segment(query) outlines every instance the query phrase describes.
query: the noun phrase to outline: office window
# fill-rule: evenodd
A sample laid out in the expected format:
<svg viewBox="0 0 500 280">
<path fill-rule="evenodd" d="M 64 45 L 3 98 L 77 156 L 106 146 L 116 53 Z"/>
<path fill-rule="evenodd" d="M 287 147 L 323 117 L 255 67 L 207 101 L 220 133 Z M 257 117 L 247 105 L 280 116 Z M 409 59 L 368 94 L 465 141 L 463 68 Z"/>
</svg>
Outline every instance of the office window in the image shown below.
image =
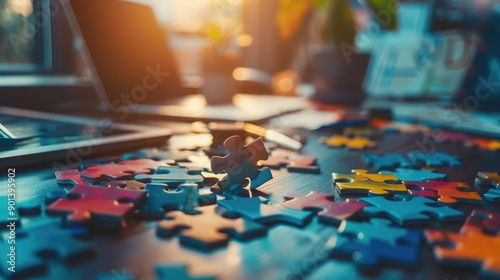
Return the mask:
<svg viewBox="0 0 500 280">
<path fill-rule="evenodd" d="M 50 30 L 51 19 L 49 6 L 51 0 L 0 0 L 0 73 L 40 72 L 51 67 Z"/>
</svg>

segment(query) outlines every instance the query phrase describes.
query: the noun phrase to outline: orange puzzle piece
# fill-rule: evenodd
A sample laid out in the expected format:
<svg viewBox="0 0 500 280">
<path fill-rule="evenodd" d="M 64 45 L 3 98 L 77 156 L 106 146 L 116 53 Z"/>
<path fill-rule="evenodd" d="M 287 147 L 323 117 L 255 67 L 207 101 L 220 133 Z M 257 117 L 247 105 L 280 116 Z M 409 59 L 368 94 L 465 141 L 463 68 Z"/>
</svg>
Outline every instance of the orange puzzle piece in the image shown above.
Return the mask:
<svg viewBox="0 0 500 280">
<path fill-rule="evenodd" d="M 482 203 L 482 199 L 480 195 L 470 187 L 470 185 L 464 182 L 450 182 L 435 180 L 429 180 L 425 182 L 415 181 L 404 181 L 405 186 L 407 187 L 409 192 L 412 194 L 428 197 L 436 198 L 440 202 L 449 204 L 450 203 L 462 202 L 473 203 Z"/>
</svg>

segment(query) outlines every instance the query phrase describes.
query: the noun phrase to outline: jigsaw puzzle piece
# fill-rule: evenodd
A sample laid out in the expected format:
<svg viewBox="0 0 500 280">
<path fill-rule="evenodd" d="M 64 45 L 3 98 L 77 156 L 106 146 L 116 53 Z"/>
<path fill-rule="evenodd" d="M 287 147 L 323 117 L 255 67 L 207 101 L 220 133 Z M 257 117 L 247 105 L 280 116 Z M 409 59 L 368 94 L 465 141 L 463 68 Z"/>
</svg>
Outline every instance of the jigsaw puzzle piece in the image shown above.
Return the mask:
<svg viewBox="0 0 500 280">
<path fill-rule="evenodd" d="M 226 246 L 230 237 L 240 240 L 247 240 L 256 237 L 263 236 L 267 234 L 266 228 L 258 223 L 243 218 L 231 219 L 225 218 L 218 214 L 216 210 L 216 205 L 198 207 L 196 210 L 200 213 L 195 215 L 189 215 L 179 211 L 169 212 L 166 216 L 167 220 L 159 221 L 157 229 L 157 234 L 162 237 L 169 237 L 179 232 L 179 240 L 182 245 L 202 250 L 210 250 Z"/>
<path fill-rule="evenodd" d="M 416 162 L 423 162 L 429 167 L 441 167 L 443 166 L 458 167 L 462 165 L 460 158 L 458 156 L 452 155 L 442 152 L 426 153 L 419 151 L 413 151 L 408 154 L 410 159 Z"/>
<path fill-rule="evenodd" d="M 465 144 L 470 147 L 478 147 L 482 149 L 484 149 L 492 151 L 496 151 L 500 150 L 500 141 L 498 140 L 479 139 L 475 139 L 473 140 L 467 141 Z"/>
<path fill-rule="evenodd" d="M 478 172 L 475 181 L 475 183 L 479 185 L 483 185 L 500 188 L 500 175 L 496 172 Z"/>
<path fill-rule="evenodd" d="M 378 197 L 360 198 L 359 201 L 366 202 L 372 206 L 365 206 L 363 212 L 372 216 L 384 215 L 389 217 L 394 221 L 400 225 L 424 224 L 430 221 L 430 215 L 441 221 L 451 221 L 465 219 L 465 214 L 460 211 L 444 205 L 439 205 L 435 201 L 419 196 L 413 196 L 406 200 L 389 200 L 383 197 Z"/>
<path fill-rule="evenodd" d="M 313 157 L 303 156 L 299 156 L 297 155 L 292 157 L 284 156 L 272 156 L 267 160 L 259 162 L 259 165 L 273 169 L 279 169 L 285 166 L 289 172 L 306 173 L 316 174 L 320 173 L 320 168 L 316 165 L 317 159 Z"/>
<path fill-rule="evenodd" d="M 137 181 L 131 180 L 122 180 L 120 181 L 112 181 L 101 184 L 98 185 L 100 185 L 111 188 L 125 189 L 128 190 L 142 190 L 145 188 L 146 184 Z"/>
<path fill-rule="evenodd" d="M 411 266 L 418 264 L 419 252 L 419 246 L 422 235 L 420 231 L 415 230 L 411 230 L 390 226 L 391 222 L 384 219 L 371 219 L 370 223 L 350 221 L 343 221 L 338 230 L 340 234 L 335 245 L 332 250 L 332 254 L 344 257 L 354 258 L 357 266 L 363 269 L 372 269 L 377 267 L 384 263 Z"/>
<path fill-rule="evenodd" d="M 336 187 L 337 191 L 341 194 L 359 193 L 373 195 L 385 195 L 391 193 L 407 193 L 406 187 L 395 176 L 388 174 L 370 174 L 365 170 L 355 169 L 352 170 L 353 174 L 332 173 L 332 179 Z"/>
<path fill-rule="evenodd" d="M 440 202 L 449 204 L 458 202 L 467 203 L 482 203 L 482 199 L 480 195 L 471 188 L 468 183 L 462 182 L 449 182 L 434 180 L 430 180 L 425 182 L 416 181 L 418 182 L 404 181 L 405 186 L 407 187 L 410 194 L 418 195 L 420 196 L 436 198 Z"/>
<path fill-rule="evenodd" d="M 222 206 L 230 212 L 239 214 L 243 217 L 262 223 L 286 223 L 297 226 L 304 226 L 310 221 L 313 213 L 305 211 L 287 208 L 277 205 L 271 205 L 263 204 L 259 197 L 245 198 L 235 197 L 231 199 L 222 200 L 217 202 L 219 206 Z"/>
<path fill-rule="evenodd" d="M 67 215 L 67 220 L 73 223 L 82 224 L 86 224 L 90 223 L 99 226 L 122 227 L 126 218 L 131 214 L 135 207 L 141 204 L 146 197 L 146 192 L 142 191 L 118 189 L 119 188 L 107 188 L 99 186 L 89 186 L 77 185 L 67 193 L 67 198 L 59 199 L 47 207 L 46 212 L 50 215 Z"/>
<path fill-rule="evenodd" d="M 71 264 L 86 259 L 94 254 L 94 250 L 87 244 L 73 238 L 71 231 L 60 228 L 55 224 L 49 223 L 42 224 L 21 230 L 17 230 L 15 237 L 12 237 L 9 232 L 2 233 L 3 240 L 0 244 L 3 253 L 10 254 L 10 247 L 9 240 L 15 240 L 16 247 L 15 254 L 15 273 L 9 271 L 10 264 L 7 260 L 0 263 L 0 268 L 4 276 L 12 276 L 16 278 L 22 278 L 35 275 L 47 271 L 47 264 L 42 257 L 49 255 L 56 258 L 65 265 Z"/>
<path fill-rule="evenodd" d="M 57 171 L 56 170 L 55 175 L 59 184 L 70 185 L 91 185 L 91 183 L 81 178 L 81 175 L 85 173 L 80 171 L 76 169 L 70 169 L 68 170 Z"/>
<path fill-rule="evenodd" d="M 157 265 L 155 269 L 158 280 L 216 280 L 216 277 L 212 276 L 191 276 L 185 264 L 169 264 L 167 265 Z"/>
<path fill-rule="evenodd" d="M 330 147 L 334 147 L 338 148 L 341 147 L 345 147 L 350 149 L 361 150 L 367 148 L 372 148 L 376 147 L 376 142 L 370 140 L 370 139 L 359 137 L 351 138 L 344 136 L 343 136 L 338 135 L 327 138 L 320 138 L 319 141 L 324 144 Z"/>
<path fill-rule="evenodd" d="M 427 170 L 419 170 L 404 168 L 397 168 L 396 171 L 380 171 L 379 174 L 392 174 L 402 181 L 425 181 L 435 179 L 444 180 L 447 176 L 447 174 L 434 172 Z"/>
<path fill-rule="evenodd" d="M 500 189 L 491 189 L 486 193 L 484 195 L 484 199 L 488 200 L 488 201 L 496 203 L 500 202 Z"/>
<path fill-rule="evenodd" d="M 176 167 L 159 167 L 155 173 L 156 174 L 139 174 L 135 176 L 135 180 L 143 182 L 149 182 L 154 183 L 175 185 L 184 184 L 196 184 L 200 186 L 203 184 L 203 178 L 201 175 L 202 170 L 193 170 L 184 168 Z"/>
<path fill-rule="evenodd" d="M 284 207 L 302 210 L 311 210 L 316 212 L 320 222 L 329 224 L 338 225 L 341 221 L 351 217 L 364 208 L 367 204 L 353 199 L 348 199 L 343 202 L 335 202 L 333 195 L 314 192 L 311 192 L 305 196 L 285 195 L 285 199 L 289 200 L 281 204 Z"/>
<path fill-rule="evenodd" d="M 217 198 L 215 194 L 199 195 L 198 185 L 194 184 L 185 184 L 174 187 L 170 187 L 165 184 L 147 184 L 145 188 L 148 193 L 148 198 L 147 200 L 140 209 L 139 214 L 140 217 L 146 219 L 160 219 L 164 218 L 166 211 L 178 210 L 187 213 L 192 213 L 196 207 L 197 207 L 201 204 L 207 205 L 216 203 Z"/>
<path fill-rule="evenodd" d="M 389 169 L 391 170 L 397 167 L 413 167 L 413 165 L 406 156 L 399 153 L 389 153 L 382 156 L 374 154 L 363 154 L 363 160 L 370 166 L 374 166 L 377 170 L 385 169 Z"/>
<path fill-rule="evenodd" d="M 133 174 L 150 173 L 150 169 L 138 167 L 112 163 L 110 164 L 100 165 L 96 165 L 88 167 L 87 170 L 80 174 L 81 178 L 95 183 L 104 180 L 116 180 L 131 179 Z"/>
<path fill-rule="evenodd" d="M 450 143 L 464 143 L 471 140 L 471 137 L 468 135 L 460 132 L 450 131 L 445 131 L 440 130 L 436 131 L 432 131 L 430 134 L 433 140 L 439 143 L 447 142 Z"/>
<path fill-rule="evenodd" d="M 500 248 L 500 238 L 495 235 L 487 235 L 476 231 L 460 233 L 448 232 L 430 229 L 425 231 L 425 235 L 428 242 L 434 246 L 434 256 L 439 263 L 461 267 L 467 266 L 474 267 L 480 266 L 480 275 L 483 277 L 496 279 L 500 278 L 500 260 L 499 256 Z"/>
<path fill-rule="evenodd" d="M 461 233 L 474 232 L 482 232 L 495 235 L 500 235 L 500 214 L 498 213 L 488 212 L 483 210 L 475 209 L 467 219 L 460 231 Z"/>
</svg>

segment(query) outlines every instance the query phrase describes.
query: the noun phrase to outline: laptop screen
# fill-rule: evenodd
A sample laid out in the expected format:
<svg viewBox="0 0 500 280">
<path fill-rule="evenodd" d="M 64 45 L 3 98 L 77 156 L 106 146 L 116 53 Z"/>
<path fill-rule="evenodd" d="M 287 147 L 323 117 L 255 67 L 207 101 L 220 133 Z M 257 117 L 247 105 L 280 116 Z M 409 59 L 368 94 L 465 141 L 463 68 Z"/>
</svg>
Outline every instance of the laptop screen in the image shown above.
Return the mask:
<svg viewBox="0 0 500 280">
<path fill-rule="evenodd" d="M 119 111 L 121 106 L 133 106 L 141 104 L 153 104 L 160 101 L 185 95 L 180 83 L 179 73 L 172 53 L 168 47 L 167 35 L 158 23 L 152 9 L 148 6 L 116 0 L 71 0 L 70 2 L 82 35 L 97 72 L 108 98 L 112 111 Z"/>
</svg>

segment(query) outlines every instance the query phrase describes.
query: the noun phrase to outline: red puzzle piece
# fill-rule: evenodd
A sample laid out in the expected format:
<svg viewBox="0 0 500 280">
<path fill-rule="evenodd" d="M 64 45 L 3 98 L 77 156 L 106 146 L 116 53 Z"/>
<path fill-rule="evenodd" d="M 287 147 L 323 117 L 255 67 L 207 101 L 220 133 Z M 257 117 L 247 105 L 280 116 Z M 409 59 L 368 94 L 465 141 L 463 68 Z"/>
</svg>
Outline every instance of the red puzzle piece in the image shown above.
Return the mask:
<svg viewBox="0 0 500 280">
<path fill-rule="evenodd" d="M 142 202 L 146 197 L 146 192 L 142 191 L 127 190 L 116 188 L 108 188 L 100 186 L 89 186 L 77 185 L 67 193 L 67 198 L 59 199 L 47 207 L 46 213 L 55 215 L 68 214 L 68 221 L 76 223 L 90 223 L 88 222 L 104 223 L 103 226 L 122 226 L 124 220 L 128 215 L 132 213 L 133 209 Z"/>
<path fill-rule="evenodd" d="M 59 184 L 81 185 L 91 185 L 91 183 L 86 181 L 81 178 L 81 174 L 85 173 L 75 169 L 71 169 L 69 170 L 64 170 L 55 172 L 55 175 Z"/>
<path fill-rule="evenodd" d="M 137 174 L 150 173 L 150 169 L 146 168 L 125 165 L 123 164 L 118 164 L 110 163 L 112 164 L 98 165 L 88 167 L 88 169 L 80 175 L 82 179 L 87 180 L 93 182 L 97 182 L 104 179 L 109 180 L 113 180 L 132 179 L 132 174 Z"/>
<path fill-rule="evenodd" d="M 429 180 L 425 182 L 415 181 L 405 181 L 403 182 L 408 189 L 411 194 L 419 195 L 420 196 L 436 198 L 439 202 L 446 203 L 466 202 L 471 203 L 482 203 L 482 199 L 480 195 L 471 188 L 467 183 L 463 182 L 450 182 L 435 180 Z"/>
<path fill-rule="evenodd" d="M 347 199 L 345 202 L 337 202 L 333 201 L 334 196 L 332 195 L 314 192 L 310 192 L 307 196 L 303 196 L 285 195 L 285 199 L 290 199 L 282 204 L 285 207 L 303 210 L 312 210 L 319 209 L 318 215 L 320 222 L 334 224 L 339 224 L 339 222 L 352 216 L 364 208 L 367 204 L 356 200 Z"/>
</svg>

